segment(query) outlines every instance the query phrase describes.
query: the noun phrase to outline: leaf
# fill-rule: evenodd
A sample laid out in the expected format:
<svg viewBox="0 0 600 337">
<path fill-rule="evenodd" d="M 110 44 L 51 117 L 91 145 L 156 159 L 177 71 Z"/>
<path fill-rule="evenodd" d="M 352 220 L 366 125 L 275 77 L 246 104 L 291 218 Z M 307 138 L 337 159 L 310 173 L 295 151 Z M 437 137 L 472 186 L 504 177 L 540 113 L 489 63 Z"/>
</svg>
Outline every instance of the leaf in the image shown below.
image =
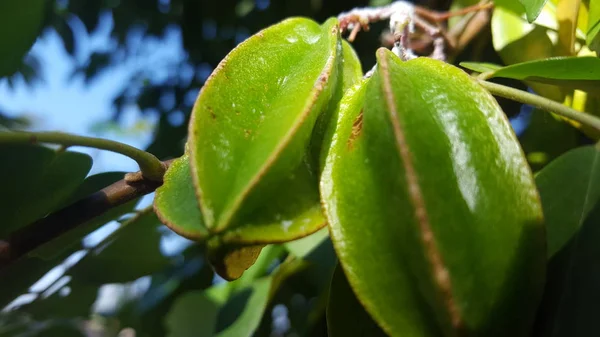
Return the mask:
<svg viewBox="0 0 600 337">
<path fill-rule="evenodd" d="M 577 130 L 568 124 L 563 122 L 552 115 L 536 109 L 531 112 L 531 118 L 526 129 L 519 138 L 522 147 L 534 172 L 538 171 L 555 159 L 566 152 L 578 146 L 578 141 L 579 135 Z"/>
<path fill-rule="evenodd" d="M 561 55 L 573 55 L 575 52 L 575 45 L 577 25 L 578 16 L 581 5 L 581 0 L 559 0 L 556 12 L 559 27 L 558 36 L 558 45 Z"/>
<path fill-rule="evenodd" d="M 460 66 L 473 71 L 481 73 L 487 72 L 491 72 L 499 69 L 503 67 L 501 66 L 496 64 L 479 62 L 460 62 Z"/>
<path fill-rule="evenodd" d="M 133 211 L 139 199 L 135 199 L 127 203 L 111 209 L 99 216 L 87 222 L 82 224 L 31 252 L 30 255 L 40 257 L 44 259 L 51 259 L 71 248 L 81 243 L 82 238 L 101 226 L 124 215 Z M 99 174 L 93 175 L 85 179 L 74 194 L 60 208 L 65 207 L 106 187 L 124 178 L 125 172 L 105 172 Z"/>
<path fill-rule="evenodd" d="M 589 213 L 600 198 L 600 152 L 592 145 L 575 149 L 568 152 L 552 162 L 536 175 L 536 182 L 540 193 L 546 221 L 548 258 L 551 258 L 567 244 L 579 230 Z"/>
<path fill-rule="evenodd" d="M 328 336 L 332 337 L 359 336 L 370 337 L 387 336 L 372 319 L 355 296 L 339 264 L 335 269 L 331 283 L 331 287 L 327 307 L 327 322 Z"/>
<path fill-rule="evenodd" d="M 188 154 L 186 154 L 172 162 L 165 175 L 163 185 L 156 190 L 154 202 L 154 209 L 160 220 L 172 230 L 180 235 L 190 239 L 200 241 L 208 235 L 208 232 L 204 225 L 192 182 Z"/>
<path fill-rule="evenodd" d="M 600 257 L 600 247 L 597 243 L 600 239 L 600 204 L 597 203 L 589 213 L 586 219 L 569 242 L 550 259 L 548 266 L 547 283 L 538 315 L 538 336 L 574 337 L 585 336 L 595 336 L 600 334 L 600 330 L 597 321 L 598 303 L 600 303 L 600 293 L 597 286 L 600 281 L 600 269 L 597 262 Z M 598 185 L 596 180 L 594 186 Z"/>
<path fill-rule="evenodd" d="M 31 0 L 26 2 L 5 0 L 0 2 L 0 43 L 0 73 L 0 77 L 9 76 L 19 69 L 23 59 L 34 43 L 41 30 L 44 16 L 46 0 Z"/>
<path fill-rule="evenodd" d="M 306 237 L 296 240 L 284 243 L 284 245 L 288 252 L 299 258 L 304 258 L 312 252 L 320 245 L 329 237 L 329 233 L 327 228 L 324 228 Z"/>
<path fill-rule="evenodd" d="M 528 22 L 532 23 L 532 22 L 536 20 L 543 8 L 546 3 L 547 0 L 519 0 L 520 3 L 524 6 L 527 17 Z"/>
<path fill-rule="evenodd" d="M 4 180 L 0 197 L 0 211 L 3 216 L 2 227 L 0 227 L 0 237 L 4 237 L 13 231 L 31 223 L 45 216 L 59 207 L 72 195 L 83 181 L 92 166 L 92 160 L 88 155 L 69 151 L 56 151 L 46 147 L 29 145 L 5 144 L 0 147 L 0 157 L 4 159 L 0 173 Z"/>
<path fill-rule="evenodd" d="M 287 184 L 291 174 L 296 170 L 308 170 L 303 162 L 307 145 L 318 114 L 326 105 L 332 94 L 331 83 L 335 83 L 338 46 L 340 42 L 337 22 L 331 19 L 322 27 L 310 20 L 297 18 L 287 20 L 263 30 L 239 45 L 220 64 L 204 86 L 196 103 L 191 122 L 189 146 L 192 175 L 195 184 L 206 226 L 211 231 L 220 231 L 247 223 L 242 215 L 246 215 L 268 200 L 281 199 L 273 189 Z M 297 183 L 302 186 L 315 184 L 314 179 Z M 302 175 L 303 179 L 311 178 L 308 172 Z M 315 200 L 319 197 L 315 185 Z"/>
<path fill-rule="evenodd" d="M 576 89 L 598 91 L 600 87 L 600 59 L 596 57 L 556 57 L 515 64 L 498 69 L 491 74 L 492 77 L 499 77 L 538 82 L 566 87 Z"/>
<path fill-rule="evenodd" d="M 505 64 L 513 64 L 548 58 L 554 56 L 554 45 L 547 33 L 547 28 L 539 25 L 529 24 L 513 13 L 503 8 L 494 8 L 491 23 L 494 49 L 497 51 Z M 559 88 L 545 84 L 537 83 L 526 83 L 537 93 L 554 100 L 562 101 L 564 96 Z"/>
<path fill-rule="evenodd" d="M 239 280 L 213 286 L 205 291 L 195 291 L 189 292 L 177 299 L 169 313 L 164 319 L 169 331 L 169 336 L 202 336 L 197 330 L 209 336 L 224 337 L 228 336 L 235 337 L 252 336 L 260 323 L 268 304 L 277 290 L 287 277 L 301 270 L 303 264 L 293 261 L 284 263 L 271 275 L 265 277 L 266 267 L 272 264 L 273 258 L 281 252 L 281 247 L 270 246 L 262 252 L 258 262 L 253 266 Z M 213 319 L 199 321 L 197 314 L 189 315 L 189 311 L 195 313 L 202 312 Z"/>
<path fill-rule="evenodd" d="M 235 337 L 252 336 L 252 332 L 257 328 L 267 304 L 269 291 L 272 283 L 272 277 L 266 277 L 254 282 L 252 286 L 239 290 L 228 306 L 237 306 L 237 308 L 228 308 L 226 304 L 210 296 L 210 292 L 214 287 L 205 292 L 196 291 L 188 293 L 178 298 L 165 320 L 169 331 L 169 336 L 185 337 L 208 336 L 224 337 L 229 336 Z M 221 310 L 233 310 L 239 314 L 238 318 L 230 324 L 227 329 L 217 332 L 215 323 Z M 224 288 L 225 284 L 217 287 Z"/>
<path fill-rule="evenodd" d="M 99 290 L 97 286 L 86 284 L 82 284 L 74 280 L 68 279 L 67 275 L 68 283 L 58 289 L 47 289 L 54 292 L 48 293 L 44 292 L 34 301 L 18 309 L 20 311 L 27 312 L 37 319 L 68 319 L 78 317 L 88 318 Z M 65 293 L 61 292 L 61 289 L 65 289 Z"/>
<path fill-rule="evenodd" d="M 590 49 L 596 51 L 597 54 L 600 55 L 600 2 L 591 0 L 593 1 L 589 1 L 589 9 L 588 24 L 587 31 L 586 42 Z"/>
<path fill-rule="evenodd" d="M 543 288 L 545 257 L 542 211 L 532 175 L 517 141 L 504 115 L 492 97 L 461 70 L 438 61 L 424 58 L 403 62 L 389 51 L 380 49 L 377 70 L 368 82 L 344 97 L 336 134 L 321 181 L 321 190 L 333 242 L 349 282 L 361 303 L 377 323 L 390 335 L 434 336 L 460 334 L 495 336 L 524 336 L 528 334 Z"/>
<path fill-rule="evenodd" d="M 75 266 L 71 269 L 71 275 L 80 282 L 99 285 L 109 283 L 125 283 L 161 270 L 170 264 L 169 259 L 161 254 L 159 247 L 161 235 L 157 229 L 161 224 L 154 212 L 145 212 L 123 222 L 120 228 L 113 234 L 114 238 L 103 246 L 97 248 L 91 252 Z"/>
</svg>

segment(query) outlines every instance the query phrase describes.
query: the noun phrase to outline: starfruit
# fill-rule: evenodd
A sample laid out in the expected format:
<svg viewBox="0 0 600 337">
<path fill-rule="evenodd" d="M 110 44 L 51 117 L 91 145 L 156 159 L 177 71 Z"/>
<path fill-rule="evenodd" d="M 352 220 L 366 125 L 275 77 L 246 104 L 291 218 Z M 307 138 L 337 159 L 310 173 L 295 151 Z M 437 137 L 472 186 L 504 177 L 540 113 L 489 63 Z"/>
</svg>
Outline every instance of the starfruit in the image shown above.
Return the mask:
<svg viewBox="0 0 600 337">
<path fill-rule="evenodd" d="M 542 208 L 530 169 L 508 121 L 492 96 L 458 68 L 432 59 L 421 58 L 404 62 L 387 50 L 382 49 L 377 52 L 378 64 L 374 76 L 349 92 L 342 100 L 336 132 L 329 150 L 321 180 L 321 192 L 336 252 L 350 284 L 360 302 L 386 333 L 392 336 L 527 336 L 542 293 L 545 271 L 545 245 Z"/>
<path fill-rule="evenodd" d="M 308 19 L 292 18 L 263 30 L 236 47 L 217 67 L 202 89 L 194 108 L 190 122 L 187 155 L 175 162 L 166 174 L 164 185 L 157 190 L 155 208 L 165 223 L 179 234 L 206 243 L 208 257 L 217 272 L 226 279 L 236 279 L 255 261 L 263 245 L 293 240 L 313 233 L 326 225 L 319 200 L 318 181 L 321 144 L 328 142 L 328 119 L 336 110 L 334 97 L 341 97 L 343 89 L 361 76 L 360 63 L 350 47 L 341 41 L 337 19 L 330 19 L 321 26 Z"/>
</svg>

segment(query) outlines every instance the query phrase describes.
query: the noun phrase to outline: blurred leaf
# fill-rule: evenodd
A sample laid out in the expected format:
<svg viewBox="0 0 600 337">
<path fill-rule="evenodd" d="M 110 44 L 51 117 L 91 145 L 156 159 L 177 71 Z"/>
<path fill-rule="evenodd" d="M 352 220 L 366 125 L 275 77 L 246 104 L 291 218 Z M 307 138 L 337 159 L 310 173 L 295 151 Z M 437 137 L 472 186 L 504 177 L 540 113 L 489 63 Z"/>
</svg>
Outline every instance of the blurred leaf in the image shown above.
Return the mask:
<svg viewBox="0 0 600 337">
<path fill-rule="evenodd" d="M 270 288 L 272 283 L 272 277 L 268 276 L 254 282 L 246 288 L 241 289 L 225 304 L 221 294 L 211 296 L 211 292 L 226 289 L 226 284 L 216 286 L 204 292 L 190 292 L 180 297 L 176 302 L 166 318 L 167 325 L 169 330 L 169 336 L 177 337 L 216 336 L 223 337 L 227 336 L 236 337 L 252 336 L 253 331 L 257 328 L 268 301 Z M 228 325 L 226 329 L 216 332 L 219 313 L 223 311 L 234 310 L 237 314 L 237 318 Z"/>
<path fill-rule="evenodd" d="M 549 261 L 546 287 L 538 316 L 538 328 L 536 332 L 536 336 L 571 337 L 596 336 L 600 334 L 600 327 L 595 313 L 599 311 L 600 295 L 598 285 L 600 281 L 600 266 L 597 262 L 600 258 L 600 225 L 600 204 L 597 203 L 589 213 L 584 222 L 585 214 L 581 214 L 583 223 L 576 231 L 569 242 L 560 249 Z M 597 189 L 599 181 L 593 180 L 591 188 Z M 577 174 L 575 170 L 568 178 L 572 179 Z"/>
<path fill-rule="evenodd" d="M 32 257 L 27 257 L 19 260 L 9 265 L 0 271 L 0 289 L 3 289 L 0 293 L 0 307 L 3 308 L 19 296 L 28 293 L 29 288 L 55 266 L 59 264 L 68 256 L 70 252 L 66 252 L 65 254 L 48 261 Z"/>
<path fill-rule="evenodd" d="M 109 283 L 125 283 L 161 270 L 170 264 L 170 260 L 161 253 L 160 248 L 161 233 L 157 230 L 161 224 L 154 212 L 146 211 L 128 220 L 124 221 L 119 229 L 110 236 L 115 237 L 103 246 L 95 249 L 71 269 L 71 275 L 80 282 L 98 285 Z"/>
<path fill-rule="evenodd" d="M 0 4 L 0 77 L 12 75 L 20 66 L 24 57 L 34 43 L 41 30 L 43 17 L 45 10 L 46 0 L 30 0 L 26 2 L 22 1 L 2 0 Z"/>
<path fill-rule="evenodd" d="M 0 147 L 0 156 L 3 160 L 0 173 L 4 180 L 0 197 L 0 211 L 3 215 L 3 222 L 0 228 L 0 237 L 4 237 L 15 230 L 29 224 L 55 210 L 80 186 L 91 167 L 92 161 L 89 156 L 81 153 L 68 151 L 56 151 L 43 146 L 12 144 L 5 144 Z"/>
<path fill-rule="evenodd" d="M 556 14 L 559 26 L 558 37 L 558 42 L 557 44 L 560 54 L 565 55 L 573 55 L 575 52 L 575 47 L 577 24 L 578 16 L 581 5 L 581 0 L 560 0 L 557 7 Z"/>
<path fill-rule="evenodd" d="M 538 25 L 525 23 L 518 15 L 503 8 L 495 8 L 492 17 L 491 23 L 494 49 L 498 52 L 504 63 L 508 65 L 549 58 L 554 56 L 554 45 L 547 34 L 547 28 Z M 559 88 L 546 84 L 538 83 L 526 83 L 539 94 L 557 101 L 563 101 L 564 95 Z"/>
<path fill-rule="evenodd" d="M 502 66 L 490 63 L 476 62 L 461 62 L 460 65 L 461 66 L 467 69 L 481 73 L 487 72 L 491 72 L 499 69 L 503 67 Z"/>
<path fill-rule="evenodd" d="M 324 228 L 310 235 L 300 239 L 284 243 L 285 248 L 293 255 L 300 258 L 304 258 L 312 252 L 323 242 L 329 237 L 329 233 L 327 228 Z"/>
<path fill-rule="evenodd" d="M 546 221 L 548 256 L 550 259 L 565 246 L 579 230 L 589 213 L 600 198 L 600 153 L 594 146 L 587 146 L 572 150 L 552 162 L 536 175 L 536 182 L 540 193 Z"/>
<path fill-rule="evenodd" d="M 589 11 L 588 22 L 587 35 L 586 42 L 590 49 L 595 51 L 600 57 L 600 2 L 592 0 L 589 3 Z"/>
<path fill-rule="evenodd" d="M 19 308 L 19 310 L 29 313 L 36 319 L 65 319 L 78 317 L 87 318 L 90 314 L 92 305 L 96 299 L 98 292 L 98 287 L 79 283 L 74 280 L 70 280 L 66 285 L 57 289 L 51 294 L 46 294 L 42 293 L 38 298 L 31 303 Z M 64 296 L 60 289 L 63 289 L 67 294 Z"/>
<path fill-rule="evenodd" d="M 156 190 L 154 202 L 154 209 L 158 216 L 164 224 L 180 235 L 190 239 L 199 241 L 205 238 L 209 234 L 203 223 L 191 176 L 188 153 L 172 162 L 165 175 L 163 185 Z"/>
<path fill-rule="evenodd" d="M 337 131 L 321 181 L 321 189 L 334 245 L 349 282 L 366 309 L 386 332 L 393 335 L 439 336 L 467 331 L 474 335 L 499 336 L 527 336 L 543 289 L 545 258 L 542 212 L 532 175 L 513 132 L 494 99 L 460 69 L 435 60 L 424 58 L 403 62 L 389 51 L 382 49 L 378 51 L 378 69 L 367 83 L 344 97 Z"/>
<path fill-rule="evenodd" d="M 112 208 L 103 214 L 85 223 L 81 224 L 75 228 L 31 252 L 30 255 L 40 257 L 44 259 L 50 259 L 70 248 L 81 243 L 82 238 L 101 226 L 124 215 L 133 211 L 139 199 L 136 199 L 117 207 Z M 75 193 L 59 208 L 63 208 L 104 188 L 124 178 L 125 172 L 106 172 L 90 176 L 84 180 Z"/>
<path fill-rule="evenodd" d="M 568 88 L 598 91 L 600 88 L 600 59 L 596 57 L 556 57 L 552 58 L 544 59 L 510 65 L 494 71 L 490 77 L 499 77 L 517 79 L 527 81 L 533 81 L 542 83 L 568 87 Z"/>
<path fill-rule="evenodd" d="M 230 336 L 234 337 L 251 336 L 258 326 L 268 303 L 279 286 L 290 274 L 295 273 L 300 265 L 293 261 L 282 264 L 271 276 L 264 276 L 275 259 L 282 251 L 282 247 L 272 245 L 266 247 L 262 252 L 257 261 L 241 278 L 232 282 L 215 285 L 205 291 L 194 291 L 181 296 L 174 304 L 165 321 L 171 336 L 198 336 L 200 331 L 208 336 Z M 188 312 L 204 312 L 213 319 L 200 322 L 195 315 L 185 314 Z"/>
<path fill-rule="evenodd" d="M 59 34 L 66 52 L 72 56 L 75 56 L 75 38 L 73 30 L 71 28 L 67 19 L 63 17 L 64 18 L 60 18 L 55 27 L 56 32 Z"/>
<path fill-rule="evenodd" d="M 519 138 L 521 145 L 529 160 L 530 165 L 534 172 L 539 170 L 551 161 L 568 151 L 578 146 L 578 141 L 579 135 L 577 130 L 570 125 L 558 119 L 552 115 L 536 109 L 532 111 L 531 119 L 525 131 Z M 537 155 L 542 155 L 544 160 L 540 161 L 532 161 L 530 157 Z"/>
<path fill-rule="evenodd" d="M 165 318 L 167 327 L 169 332 L 168 336 L 177 337 L 210 337 L 215 336 L 215 323 L 222 304 L 213 300 L 205 291 L 193 291 L 179 297 L 176 301 L 171 310 Z"/>
<path fill-rule="evenodd" d="M 530 23 L 534 21 L 538 16 L 542 10 L 547 0 L 519 0 L 523 5 L 524 6 L 527 17 L 527 19 Z"/>
<path fill-rule="evenodd" d="M 338 265 L 335 269 L 332 280 L 327 309 L 327 317 L 328 335 L 331 337 L 344 337 L 348 336 L 365 337 L 370 337 L 387 336 L 372 319 L 355 296 L 343 272 L 342 268 Z"/>
</svg>

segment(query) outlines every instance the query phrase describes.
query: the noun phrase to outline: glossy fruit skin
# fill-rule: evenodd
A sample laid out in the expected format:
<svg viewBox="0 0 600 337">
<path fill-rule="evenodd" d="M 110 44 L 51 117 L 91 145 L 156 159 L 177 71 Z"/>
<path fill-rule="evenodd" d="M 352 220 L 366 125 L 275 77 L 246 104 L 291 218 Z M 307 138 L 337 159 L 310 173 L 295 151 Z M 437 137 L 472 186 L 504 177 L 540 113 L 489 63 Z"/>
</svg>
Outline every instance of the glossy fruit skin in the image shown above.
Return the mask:
<svg viewBox="0 0 600 337">
<path fill-rule="evenodd" d="M 312 234 L 326 225 L 318 191 L 320 168 L 325 157 L 320 149 L 327 148 L 332 132 L 329 122 L 345 89 L 362 77 L 360 62 L 351 47 L 340 39 L 338 22 L 334 17 L 321 25 L 305 18 L 292 18 L 267 28 L 240 44 L 219 65 L 207 81 L 196 102 L 190 123 L 190 136 L 185 156 L 175 162 L 165 177 L 165 185 L 158 190 L 155 208 L 171 229 L 188 238 L 206 243 L 207 256 L 217 273 L 227 280 L 237 279 L 254 262 L 265 245 L 290 241 Z"/>
<path fill-rule="evenodd" d="M 543 287 L 545 271 L 545 245 L 542 209 L 532 175 L 512 129 L 493 97 L 458 68 L 425 57 L 403 63 L 390 51 L 378 50 L 378 66 L 374 76 L 344 97 L 335 138 L 330 149 L 321 182 L 321 191 L 336 251 L 350 283 L 360 301 L 379 325 L 391 336 L 526 336 L 530 329 Z"/>
</svg>

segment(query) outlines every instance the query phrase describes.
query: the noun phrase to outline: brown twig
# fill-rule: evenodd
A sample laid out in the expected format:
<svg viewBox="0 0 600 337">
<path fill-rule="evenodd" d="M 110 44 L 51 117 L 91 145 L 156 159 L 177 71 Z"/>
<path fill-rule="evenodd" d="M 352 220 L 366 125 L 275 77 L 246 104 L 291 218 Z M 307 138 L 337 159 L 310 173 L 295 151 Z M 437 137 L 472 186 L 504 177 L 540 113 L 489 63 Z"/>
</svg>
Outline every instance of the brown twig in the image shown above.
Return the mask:
<svg viewBox="0 0 600 337">
<path fill-rule="evenodd" d="M 152 192 L 161 185 L 161 183 L 147 179 L 139 173 L 129 174 L 123 179 L 70 205 L 12 233 L 6 240 L 0 240 L 0 270 L 28 254 L 37 248 L 55 239 L 69 231 L 103 214 L 109 210 Z M 169 166 L 172 160 L 163 162 L 165 168 Z"/>
</svg>

